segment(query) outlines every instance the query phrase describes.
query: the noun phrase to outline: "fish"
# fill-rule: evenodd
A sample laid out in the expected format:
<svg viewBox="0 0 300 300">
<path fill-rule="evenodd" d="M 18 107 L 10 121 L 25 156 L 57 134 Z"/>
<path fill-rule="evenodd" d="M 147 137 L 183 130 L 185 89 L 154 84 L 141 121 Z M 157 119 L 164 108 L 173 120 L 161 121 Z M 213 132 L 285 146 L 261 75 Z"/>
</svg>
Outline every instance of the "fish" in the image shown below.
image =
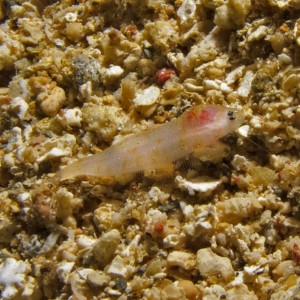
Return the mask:
<svg viewBox="0 0 300 300">
<path fill-rule="evenodd" d="M 239 128 L 244 121 L 244 116 L 242 111 L 235 111 L 220 105 L 210 105 L 205 107 L 198 105 L 187 110 L 177 118 L 163 124 L 154 126 L 137 134 L 128 136 L 99 153 L 85 157 L 65 167 L 57 172 L 51 180 L 53 182 L 59 182 L 80 177 L 89 178 L 93 177 L 98 179 L 103 183 L 110 183 L 121 181 L 128 176 L 139 173 L 164 172 L 168 172 L 174 169 L 174 162 L 191 154 L 202 160 L 211 160 L 219 156 L 224 149 L 224 145 L 220 139 Z"/>
</svg>

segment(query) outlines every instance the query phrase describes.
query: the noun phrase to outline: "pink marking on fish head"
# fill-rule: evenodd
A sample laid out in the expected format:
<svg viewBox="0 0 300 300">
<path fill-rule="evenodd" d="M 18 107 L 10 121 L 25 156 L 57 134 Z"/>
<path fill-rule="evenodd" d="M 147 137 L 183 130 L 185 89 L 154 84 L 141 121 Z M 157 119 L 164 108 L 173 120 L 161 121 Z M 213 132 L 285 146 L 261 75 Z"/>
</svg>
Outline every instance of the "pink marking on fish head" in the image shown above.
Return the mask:
<svg viewBox="0 0 300 300">
<path fill-rule="evenodd" d="M 187 125 L 189 126 L 196 127 L 200 126 L 201 127 L 209 124 L 213 122 L 215 119 L 217 111 L 214 107 L 208 107 L 200 109 L 196 107 L 186 112 L 186 117 Z"/>
</svg>

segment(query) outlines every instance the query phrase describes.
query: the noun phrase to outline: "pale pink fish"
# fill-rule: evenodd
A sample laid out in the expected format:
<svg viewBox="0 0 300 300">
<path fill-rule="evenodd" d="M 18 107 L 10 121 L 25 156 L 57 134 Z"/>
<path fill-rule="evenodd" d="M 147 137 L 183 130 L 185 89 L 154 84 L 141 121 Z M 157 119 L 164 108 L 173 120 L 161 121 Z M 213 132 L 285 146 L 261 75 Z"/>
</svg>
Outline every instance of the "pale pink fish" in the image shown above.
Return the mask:
<svg viewBox="0 0 300 300">
<path fill-rule="evenodd" d="M 83 158 L 57 172 L 52 179 L 57 182 L 78 177 L 95 177 L 103 181 L 110 183 L 139 172 L 164 171 L 169 171 L 174 162 L 191 154 L 196 154 L 198 158 L 205 160 L 209 160 L 219 155 L 219 151 L 221 144 L 219 139 L 234 131 L 241 125 L 244 119 L 242 112 L 235 112 L 225 107 L 217 105 L 212 105 L 207 107 L 197 106 L 193 107 L 185 112 L 179 117 L 165 124 L 159 125 L 135 135 L 131 135 L 125 138 L 103 151 L 94 155 Z"/>
</svg>

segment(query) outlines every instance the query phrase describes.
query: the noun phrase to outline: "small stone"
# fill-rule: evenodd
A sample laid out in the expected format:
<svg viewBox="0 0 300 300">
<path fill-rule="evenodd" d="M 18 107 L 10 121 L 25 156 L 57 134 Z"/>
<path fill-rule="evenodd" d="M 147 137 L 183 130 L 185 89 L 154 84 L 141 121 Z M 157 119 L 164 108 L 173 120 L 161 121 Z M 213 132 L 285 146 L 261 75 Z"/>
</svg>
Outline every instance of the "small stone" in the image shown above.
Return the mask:
<svg viewBox="0 0 300 300">
<path fill-rule="evenodd" d="M 115 288 L 121 292 L 124 292 L 125 291 L 127 287 L 127 283 L 125 279 L 121 278 L 119 278 L 115 280 Z"/>
<path fill-rule="evenodd" d="M 167 263 L 169 267 L 173 267 L 174 266 L 182 268 L 186 270 L 190 270 L 194 268 L 196 265 L 196 261 L 195 256 L 191 253 L 180 251 L 174 251 L 170 253 L 167 258 Z"/>
<path fill-rule="evenodd" d="M 273 275 L 276 279 L 281 278 L 281 277 L 286 278 L 291 275 L 295 274 L 295 269 L 294 264 L 292 260 L 287 260 L 278 264 L 278 265 L 273 271 Z"/>
<path fill-rule="evenodd" d="M 115 252 L 119 244 L 121 237 L 119 231 L 115 229 L 103 234 L 95 244 L 93 248 L 93 252 L 95 259 L 99 262 L 101 266 L 105 266 L 109 263 L 111 262 L 115 255 Z"/>
<path fill-rule="evenodd" d="M 206 248 L 198 250 L 197 255 L 197 260 L 198 268 L 200 272 L 203 277 L 208 278 L 212 276 L 216 276 L 216 277 L 220 276 L 226 281 L 228 281 L 233 278 L 235 274 L 230 261 L 227 257 L 222 257 L 216 254 L 209 248 Z"/>
<path fill-rule="evenodd" d="M 66 27 L 65 29 L 66 35 L 71 41 L 76 42 L 80 41 L 84 36 L 84 28 L 82 24 L 77 22 L 66 23 Z"/>
<path fill-rule="evenodd" d="M 192 281 L 188 280 L 180 280 L 178 284 L 179 287 L 182 288 L 187 299 L 200 299 L 201 292 L 200 291 L 195 285 Z"/>
<path fill-rule="evenodd" d="M 95 287 L 103 287 L 108 285 L 111 279 L 110 276 L 107 275 L 102 272 L 94 271 L 93 272 L 87 275 L 87 280 L 89 284 Z"/>
<path fill-rule="evenodd" d="M 148 106 L 154 104 L 157 100 L 160 94 L 160 89 L 156 87 L 152 86 L 150 86 L 141 93 L 143 94 L 138 95 L 134 101 L 136 106 Z"/>
<path fill-rule="evenodd" d="M 44 98 L 41 102 L 40 107 L 43 113 L 48 116 L 52 117 L 56 115 L 64 103 L 66 98 L 65 93 L 63 89 L 57 86 L 53 88 L 53 89 L 48 96 L 45 97 L 43 92 L 37 97 L 40 98 Z"/>
<path fill-rule="evenodd" d="M 169 283 L 161 292 L 161 299 L 170 299 L 170 300 L 174 299 L 179 300 L 183 300 L 185 299 L 184 294 L 182 289 L 181 289 L 177 286 L 170 284 Z"/>
<path fill-rule="evenodd" d="M 146 117 L 149 117 L 154 111 L 156 107 L 157 102 L 160 95 L 160 89 L 154 86 L 151 86 L 146 89 L 134 99 L 134 103 L 136 110 Z"/>
</svg>

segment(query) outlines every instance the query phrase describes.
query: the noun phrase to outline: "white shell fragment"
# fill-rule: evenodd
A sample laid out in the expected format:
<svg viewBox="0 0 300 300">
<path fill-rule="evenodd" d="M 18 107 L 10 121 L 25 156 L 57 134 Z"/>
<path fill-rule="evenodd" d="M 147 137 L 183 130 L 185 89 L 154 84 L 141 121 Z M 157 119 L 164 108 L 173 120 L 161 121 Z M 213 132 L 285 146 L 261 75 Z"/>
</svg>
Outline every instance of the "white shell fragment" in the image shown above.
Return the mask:
<svg viewBox="0 0 300 300">
<path fill-rule="evenodd" d="M 230 85 L 235 82 L 242 76 L 243 72 L 243 71 L 245 67 L 243 64 L 242 66 L 240 66 L 233 70 L 226 76 L 225 81 L 228 85 Z"/>
<path fill-rule="evenodd" d="M 149 117 L 154 111 L 157 105 L 158 100 L 160 96 L 160 89 L 154 86 L 149 86 L 151 87 L 146 88 L 142 93 L 137 95 L 137 97 L 133 100 L 136 110 L 146 117 Z"/>
<path fill-rule="evenodd" d="M 50 141 L 45 142 L 44 146 L 46 151 L 43 153 L 41 153 L 41 156 L 36 160 L 38 164 L 39 163 L 52 158 L 67 156 L 71 156 L 73 147 L 75 143 L 75 138 L 73 135 L 69 134 L 65 134 L 63 137 Z M 48 151 L 46 150 L 51 149 Z"/>
<path fill-rule="evenodd" d="M 67 156 L 69 155 L 69 152 L 67 151 L 62 150 L 56 147 L 54 147 L 48 152 L 44 155 L 38 158 L 37 161 L 39 163 L 43 161 L 51 158 Z"/>
<path fill-rule="evenodd" d="M 177 14 L 179 17 L 182 23 L 186 23 L 185 22 L 193 17 L 195 13 L 196 9 L 196 5 L 194 0 L 186 0 L 184 1 L 183 1 L 177 12 Z"/>
<path fill-rule="evenodd" d="M 70 22 L 74 22 L 76 21 L 78 16 L 77 12 L 74 13 L 70 12 L 66 14 L 65 13 L 64 19 L 65 17 L 66 21 Z"/>
<path fill-rule="evenodd" d="M 239 128 L 237 131 L 238 132 L 240 136 L 245 137 L 245 138 L 248 137 L 249 133 L 250 127 L 249 125 L 244 125 L 240 127 Z"/>
<path fill-rule="evenodd" d="M 117 78 L 121 76 L 124 72 L 124 69 L 119 66 L 115 66 L 114 65 L 110 66 L 110 67 L 106 69 L 105 74 L 107 77 L 112 78 Z"/>
<path fill-rule="evenodd" d="M 222 82 L 223 81 L 216 79 L 217 80 L 213 80 L 205 79 L 203 82 L 204 87 L 207 89 L 213 89 L 222 91 L 224 93 L 231 93 L 232 91 L 232 89 L 226 84 L 228 83 Z"/>
<path fill-rule="evenodd" d="M 258 40 L 262 38 L 267 35 L 268 31 L 268 27 L 264 25 L 259 26 L 254 32 L 253 32 L 249 35 L 248 40 L 250 42 L 256 40 Z"/>
<path fill-rule="evenodd" d="M 238 94 L 242 97 L 248 97 L 250 93 L 251 89 L 252 82 L 254 78 L 254 76 L 253 72 L 249 70 L 250 71 L 247 71 L 244 77 L 240 86 L 237 91 Z"/>
<path fill-rule="evenodd" d="M 0 264 L 0 285 L 3 289 L 1 295 L 3 299 L 10 299 L 17 295 L 20 288 L 24 288 L 26 284 L 26 279 L 27 275 L 31 270 L 30 265 L 22 260 L 18 261 L 13 258 L 7 258 L 4 263 Z"/>
<path fill-rule="evenodd" d="M 190 196 L 195 196 L 196 192 L 205 193 L 213 191 L 216 188 L 222 183 L 222 180 L 213 180 L 201 177 L 199 177 L 195 179 L 188 181 L 179 175 L 175 177 L 175 182 L 176 184 L 180 189 L 188 191 L 188 192 Z"/>
<path fill-rule="evenodd" d="M 249 161 L 243 156 L 236 154 L 233 159 L 231 163 L 235 170 L 241 171 L 239 170 L 246 171 L 249 164 Z"/>
<path fill-rule="evenodd" d="M 68 283 L 69 283 L 70 277 L 72 273 L 71 272 L 72 268 L 73 269 L 75 263 L 73 262 L 61 262 L 58 266 L 56 270 L 57 273 L 59 277 L 63 282 Z"/>
<path fill-rule="evenodd" d="M 64 113 L 64 117 L 66 121 L 66 123 L 70 126 L 79 126 L 81 125 L 82 113 L 80 109 L 81 108 L 75 107 L 77 108 L 69 109 L 65 110 Z"/>
<path fill-rule="evenodd" d="M 162 191 L 157 187 L 152 187 L 149 192 L 149 195 L 151 199 L 155 202 L 162 202 L 167 200 L 170 196 L 171 195 Z"/>
<path fill-rule="evenodd" d="M 150 106 L 154 104 L 158 99 L 160 95 L 160 89 L 154 86 L 151 86 L 147 88 L 140 94 L 134 99 L 134 104 L 135 102 L 136 107 L 146 106 Z"/>
<path fill-rule="evenodd" d="M 39 252 L 39 254 L 46 253 L 53 249 L 60 235 L 60 233 L 58 232 L 52 232 L 47 238 L 43 246 Z"/>
<path fill-rule="evenodd" d="M 19 97 L 16 97 L 12 99 L 11 103 L 11 107 L 15 112 L 20 119 L 23 120 L 29 107 L 27 103 L 23 98 Z"/>
</svg>

